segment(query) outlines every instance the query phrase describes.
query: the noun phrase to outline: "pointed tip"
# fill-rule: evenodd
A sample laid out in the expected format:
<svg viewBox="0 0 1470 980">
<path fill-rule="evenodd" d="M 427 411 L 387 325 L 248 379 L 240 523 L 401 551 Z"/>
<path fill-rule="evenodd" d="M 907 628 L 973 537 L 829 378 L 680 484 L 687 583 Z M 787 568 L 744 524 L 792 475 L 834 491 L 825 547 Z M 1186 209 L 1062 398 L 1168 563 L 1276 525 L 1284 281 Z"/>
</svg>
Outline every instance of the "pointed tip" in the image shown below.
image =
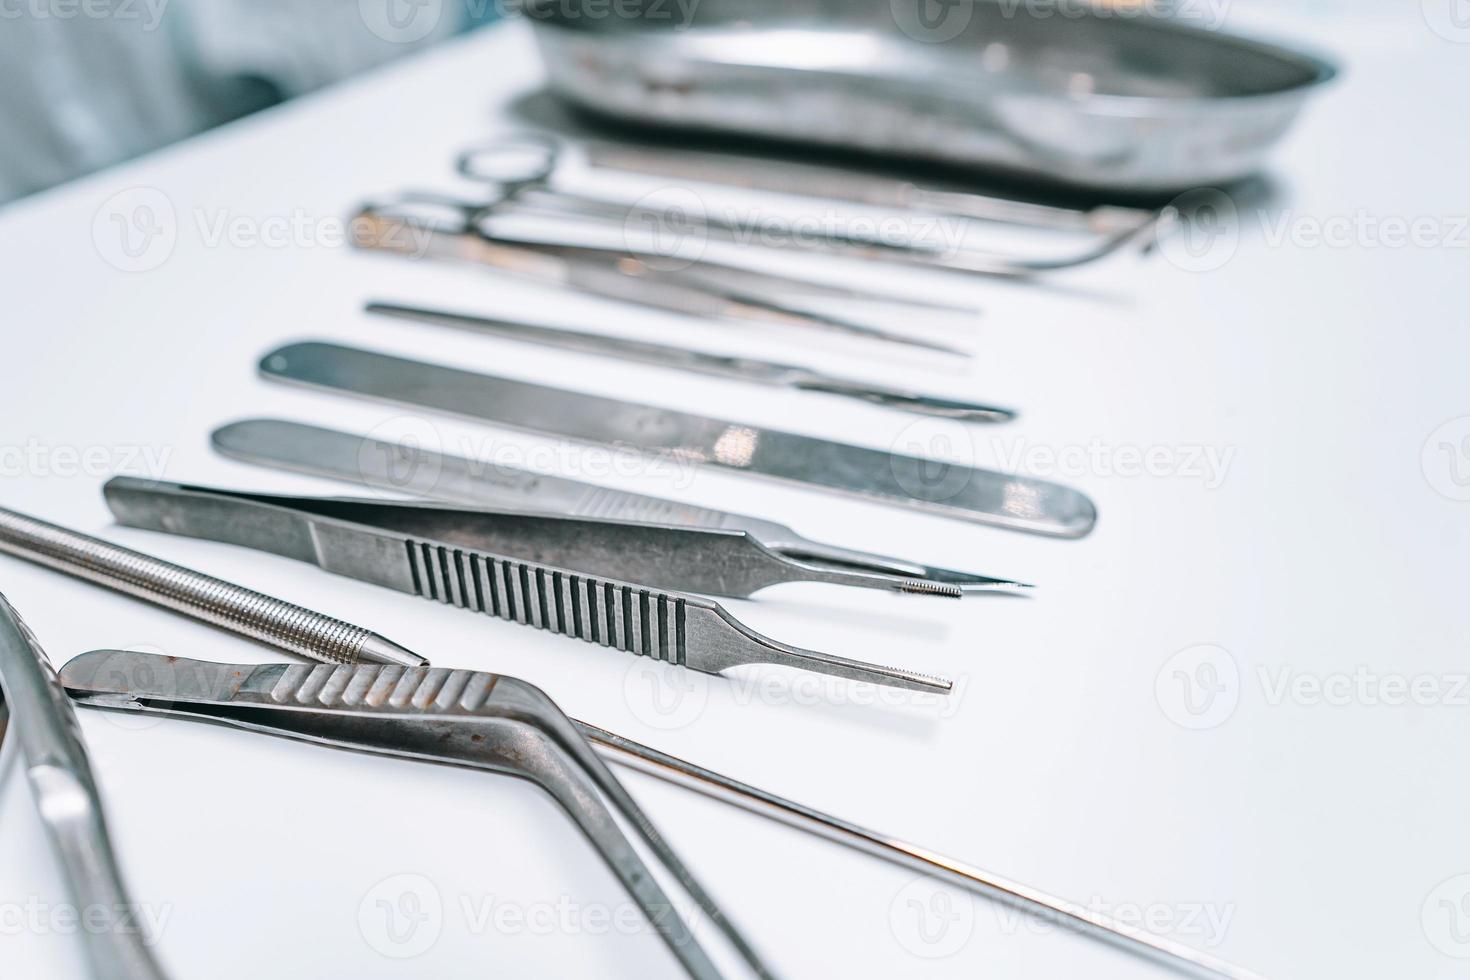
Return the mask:
<svg viewBox="0 0 1470 980">
<path fill-rule="evenodd" d="M 984 594 L 1013 595 L 1023 597 L 1029 597 L 1033 595 L 1036 587 L 1032 584 L 1000 579 L 993 579 L 989 581 L 960 584 L 958 587 L 963 595 Z"/>
</svg>

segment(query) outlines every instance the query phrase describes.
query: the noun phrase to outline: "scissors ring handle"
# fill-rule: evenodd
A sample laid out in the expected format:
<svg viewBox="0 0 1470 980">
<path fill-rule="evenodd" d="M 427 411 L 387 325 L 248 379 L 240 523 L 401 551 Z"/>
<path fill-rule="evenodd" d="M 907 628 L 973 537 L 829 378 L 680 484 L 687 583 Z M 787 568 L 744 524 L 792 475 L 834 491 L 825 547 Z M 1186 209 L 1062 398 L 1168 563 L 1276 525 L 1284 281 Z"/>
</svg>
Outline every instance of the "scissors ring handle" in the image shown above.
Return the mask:
<svg viewBox="0 0 1470 980">
<path fill-rule="evenodd" d="M 359 217 L 395 221 L 452 235 L 467 234 L 475 230 L 477 224 L 484 215 L 499 202 L 466 201 L 452 196 L 429 192 L 407 191 L 367 202 L 359 207 Z"/>
<path fill-rule="evenodd" d="M 460 154 L 456 162 L 456 169 L 463 177 L 479 182 L 500 186 L 509 195 L 522 186 L 546 183 L 555 171 L 562 151 L 559 141 L 550 136 L 526 133 L 507 137 L 471 148 Z"/>
</svg>

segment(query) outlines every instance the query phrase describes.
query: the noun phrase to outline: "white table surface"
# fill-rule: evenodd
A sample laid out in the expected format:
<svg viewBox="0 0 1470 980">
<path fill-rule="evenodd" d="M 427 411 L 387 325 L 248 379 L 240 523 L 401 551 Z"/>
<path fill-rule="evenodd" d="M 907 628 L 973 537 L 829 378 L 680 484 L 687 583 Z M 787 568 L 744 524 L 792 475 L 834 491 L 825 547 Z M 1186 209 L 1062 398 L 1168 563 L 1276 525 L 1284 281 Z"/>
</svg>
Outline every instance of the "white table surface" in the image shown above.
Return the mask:
<svg viewBox="0 0 1470 980">
<path fill-rule="evenodd" d="M 1097 295 L 932 280 L 986 305 L 985 317 L 927 325 L 978 352 L 970 368 L 834 338 L 689 325 L 448 266 L 357 253 L 327 239 L 362 196 L 413 184 L 448 187 L 451 151 L 515 123 L 506 106 L 540 80 L 532 45 L 520 26 L 493 30 L 0 212 L 5 328 L 0 370 L 3 503 L 364 623 L 449 665 L 499 670 L 543 685 L 571 714 L 1120 917 L 1146 913 L 1150 925 L 1272 977 L 1460 977 L 1470 968 L 1470 867 L 1465 546 L 1470 542 L 1470 395 L 1466 388 L 1466 45 L 1435 33 L 1411 3 L 1401 12 L 1307 13 L 1276 26 L 1335 54 L 1347 69 L 1272 158 L 1273 201 L 1240 205 L 1240 235 L 1193 263 L 1179 250 L 1078 276 Z M 604 482 L 779 518 L 817 539 L 1038 582 L 1035 600 L 950 603 L 819 586 L 787 586 L 729 607 L 753 627 L 789 642 L 955 676 L 954 697 L 871 704 L 871 692 L 782 672 L 709 679 L 344 580 L 283 558 L 112 526 L 97 487 L 112 472 L 295 492 L 341 492 L 339 486 L 250 468 L 212 454 L 208 431 L 238 416 L 275 415 L 355 429 L 430 431 L 446 449 L 594 474 L 606 459 L 527 436 L 269 385 L 253 369 L 270 346 L 305 337 L 326 338 L 886 448 L 929 447 L 992 465 L 1045 466 L 1048 450 L 1087 460 L 1060 477 L 1094 497 L 1102 518 L 1090 538 L 1058 542 L 713 473 L 613 471 Z M 133 893 L 162 925 L 159 954 L 175 977 L 675 977 L 679 970 L 569 823 L 528 784 L 326 750 L 210 726 L 86 712 L 80 717 Z M 633 793 L 784 976 L 1146 977 L 1158 969 L 861 855 L 631 773 Z M 587 359 L 363 316 L 367 297 L 440 301 L 792 359 L 1021 406 L 1022 420 L 994 430 L 926 426 L 878 409 Z M 269 650 L 9 558 L 0 558 L 0 583 L 58 663 L 89 648 L 135 646 L 214 661 L 267 662 Z M 11 747 L 0 791 L 0 977 L 30 980 L 82 976 L 81 945 L 57 911 L 68 899 Z M 174 243 L 124 272 L 111 215 L 157 202 Z M 409 893 L 429 901 L 417 931 L 388 932 L 381 905 Z M 1204 714 L 1191 714 L 1180 683 L 1214 665 L 1223 690 Z M 1397 246 L 1357 218 L 1426 221 L 1430 242 Z M 1154 475 L 1120 473 L 1133 452 L 1159 447 Z M 1322 224 L 1350 232 L 1335 244 L 1311 240 Z"/>
</svg>

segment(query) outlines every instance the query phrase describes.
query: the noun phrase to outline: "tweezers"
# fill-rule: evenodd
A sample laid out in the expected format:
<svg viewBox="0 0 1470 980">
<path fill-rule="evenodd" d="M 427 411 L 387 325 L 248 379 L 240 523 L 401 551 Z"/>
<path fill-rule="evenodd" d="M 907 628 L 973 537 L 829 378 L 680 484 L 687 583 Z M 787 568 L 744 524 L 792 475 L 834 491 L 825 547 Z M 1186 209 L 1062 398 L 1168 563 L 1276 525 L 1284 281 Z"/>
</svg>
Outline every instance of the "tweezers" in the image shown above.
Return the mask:
<svg viewBox="0 0 1470 980">
<path fill-rule="evenodd" d="M 227 501 L 240 501 L 242 517 L 252 511 L 251 504 L 268 504 L 309 515 L 390 529 L 421 539 L 433 539 L 483 552 L 526 557 L 541 563 L 654 587 L 746 599 L 769 586 L 792 582 L 819 582 L 907 593 L 959 598 L 963 594 L 957 586 L 886 574 L 810 564 L 772 552 L 747 532 L 487 508 L 468 509 L 445 504 L 275 495 L 239 492 L 122 477 L 110 480 L 105 491 L 114 508 L 128 520 L 161 523 L 170 518 L 159 516 L 167 498 L 210 497 L 212 509 L 228 508 Z"/>
<path fill-rule="evenodd" d="M 589 294 L 701 318 L 738 320 L 811 328 L 964 356 L 965 350 L 794 305 L 777 297 L 780 292 L 833 296 L 877 302 L 910 302 L 862 290 L 827 286 L 704 260 L 695 265 L 666 256 L 642 256 L 607 248 L 569 242 L 548 242 L 504 237 L 482 228 L 481 206 L 433 195 L 420 195 L 364 205 L 352 219 L 354 247 L 432 258 L 472 262 L 536 281 L 549 282 Z M 424 217 L 420 212 L 433 211 L 454 213 L 453 223 Z M 909 304 L 934 307 L 929 300 Z M 671 262 L 662 269 L 660 259 Z"/>
<path fill-rule="evenodd" d="M 750 946 L 695 879 L 615 777 L 551 699 L 537 687 L 519 679 L 478 671 L 370 665 L 235 665 L 118 650 L 98 650 L 74 658 L 61 669 L 60 682 L 79 704 L 217 722 L 235 727 L 361 752 L 481 769 L 525 779 L 545 790 L 586 836 L 692 978 L 716 980 L 722 975 L 614 818 L 615 810 L 761 977 L 771 975 Z"/>
<path fill-rule="evenodd" d="M 99 980 L 163 980 L 165 975 L 149 948 L 150 939 L 132 914 L 137 907 L 130 901 L 110 842 L 99 795 L 76 717 L 57 677 L 39 643 L 4 596 L 0 594 L 0 739 L 5 738 L 7 705 L 12 715 L 8 726 L 14 730 L 24 756 L 27 775 L 40 814 L 62 864 L 76 904 L 86 915 L 86 949 L 93 976 Z"/>
<path fill-rule="evenodd" d="M 942 880 L 1126 950 L 1188 975 L 1222 980 L 1260 980 L 1256 975 L 1187 946 L 1121 923 L 1097 912 L 928 849 L 825 813 L 574 718 L 573 725 L 606 759 L 748 811 Z M 341 652 L 338 637 L 343 631 L 372 639 L 384 648 L 401 651 L 422 666 L 427 661 L 378 634 L 314 611 L 185 570 L 184 591 L 197 595 L 200 605 L 179 602 L 177 567 L 137 552 L 127 552 L 129 569 L 140 562 L 150 573 L 121 590 L 130 596 L 207 621 L 241 637 L 264 640 L 280 650 L 318 662 L 337 663 Z M 0 549 L 90 582 L 119 588 L 115 545 L 25 515 L 0 510 Z M 236 600 L 242 596 L 259 597 L 243 608 Z"/>
<path fill-rule="evenodd" d="M 116 519 L 123 525 L 240 545 L 312 563 L 326 571 L 708 673 L 740 665 L 763 663 L 787 666 L 886 686 L 945 693 L 952 682 L 904 669 L 875 665 L 789 646 L 754 632 L 713 601 L 681 591 L 627 582 L 542 561 L 539 553 L 517 558 L 492 547 L 505 539 L 480 532 L 491 522 L 475 512 L 446 507 L 337 498 L 315 499 L 256 494 L 116 477 L 105 484 L 104 495 Z M 646 533 L 647 527 L 632 526 L 634 533 Z"/>
<path fill-rule="evenodd" d="M 228 457 L 257 465 L 331 479 L 395 493 L 484 506 L 532 510 L 582 517 L 741 531 L 765 550 L 796 562 L 836 570 L 844 569 L 957 589 L 962 593 L 1027 593 L 1032 587 L 1024 583 L 932 566 L 813 541 L 782 524 L 749 515 L 728 512 L 489 463 L 327 428 L 277 419 L 250 419 L 224 425 L 212 433 L 213 448 Z"/>
</svg>

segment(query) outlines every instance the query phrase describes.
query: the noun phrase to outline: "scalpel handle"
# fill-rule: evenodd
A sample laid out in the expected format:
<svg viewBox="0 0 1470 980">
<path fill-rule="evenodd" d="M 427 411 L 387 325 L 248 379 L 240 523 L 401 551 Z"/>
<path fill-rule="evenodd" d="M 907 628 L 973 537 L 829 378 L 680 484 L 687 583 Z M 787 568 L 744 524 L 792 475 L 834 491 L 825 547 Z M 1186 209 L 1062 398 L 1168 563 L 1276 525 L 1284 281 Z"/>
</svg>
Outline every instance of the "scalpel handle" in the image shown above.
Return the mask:
<svg viewBox="0 0 1470 980">
<path fill-rule="evenodd" d="M 372 632 L 243 587 L 165 561 L 11 511 L 0 509 L 0 551 L 77 577 L 308 658 L 331 663 L 377 662 L 416 665 L 426 662 Z"/>
</svg>

